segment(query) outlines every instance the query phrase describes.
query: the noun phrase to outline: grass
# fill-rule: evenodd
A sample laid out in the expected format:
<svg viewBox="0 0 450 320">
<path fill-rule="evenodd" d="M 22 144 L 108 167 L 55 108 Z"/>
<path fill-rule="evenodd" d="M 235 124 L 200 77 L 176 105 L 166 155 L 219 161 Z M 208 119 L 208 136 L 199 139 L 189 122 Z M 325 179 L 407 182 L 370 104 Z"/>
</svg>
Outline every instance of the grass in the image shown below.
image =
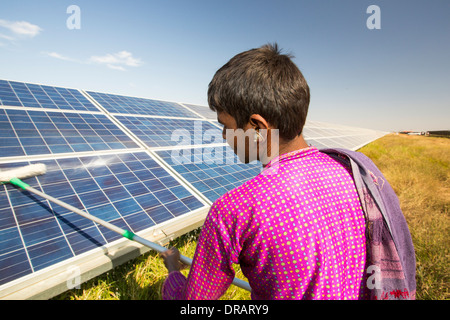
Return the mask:
<svg viewBox="0 0 450 320">
<path fill-rule="evenodd" d="M 418 136 L 388 135 L 364 147 L 360 151 L 369 156 L 383 173 L 395 191 L 399 198 L 402 210 L 408 223 L 416 253 L 416 262 L 417 300 L 438 300 L 449 299 L 449 253 L 450 243 L 449 230 L 450 222 L 449 218 L 450 198 L 450 139 Z"/>
<path fill-rule="evenodd" d="M 383 173 L 398 195 L 402 208 L 409 226 L 416 252 L 417 268 L 417 300 L 440 300 L 449 299 L 449 243 L 450 165 L 450 139 L 415 136 L 388 135 L 358 150 L 371 158 Z M 157 253 L 151 252 L 118 267 L 81 285 L 81 288 L 68 291 L 53 299 L 107 299 L 156 300 L 160 299 L 161 286 L 167 275 L 167 271 Z M 171 245 L 176 246 L 184 256 L 193 257 L 199 230 L 196 230 L 173 241 Z M 243 300 L 250 299 L 250 293 L 232 285 L 221 299 L 234 300 Z M 244 279 L 238 266 L 235 275 Z M 187 275 L 188 269 L 182 272 Z"/>
<path fill-rule="evenodd" d="M 66 292 L 54 298 L 58 300 L 161 300 L 161 287 L 167 275 L 167 271 L 158 253 L 151 251 L 85 283 L 80 285 L 80 289 L 74 289 Z M 177 247 L 182 255 L 189 257 L 193 257 L 200 228 L 172 241 L 169 245 Z M 234 286 L 230 287 L 221 299 L 230 300 L 250 300 L 250 293 L 244 290 Z M 237 276 L 245 280 L 238 265 L 235 268 Z M 188 274 L 188 270 L 186 269 L 181 271 L 186 277 Z"/>
</svg>

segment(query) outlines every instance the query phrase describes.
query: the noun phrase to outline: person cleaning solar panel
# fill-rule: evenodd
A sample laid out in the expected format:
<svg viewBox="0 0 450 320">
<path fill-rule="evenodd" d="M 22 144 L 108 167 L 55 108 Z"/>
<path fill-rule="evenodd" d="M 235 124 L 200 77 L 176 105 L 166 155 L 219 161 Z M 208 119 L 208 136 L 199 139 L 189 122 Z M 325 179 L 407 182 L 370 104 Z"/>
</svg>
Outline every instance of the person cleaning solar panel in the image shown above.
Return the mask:
<svg viewBox="0 0 450 320">
<path fill-rule="evenodd" d="M 292 56 L 281 52 L 276 44 L 268 44 L 237 54 L 216 72 L 208 87 L 208 103 L 223 126 L 223 137 L 243 162 L 260 161 L 263 165 L 262 172 L 242 185 L 226 193 L 213 203 L 201 231 L 189 273 L 186 278 L 180 271 L 180 255 L 177 248 L 171 248 L 160 254 L 169 272 L 161 290 L 163 299 L 218 299 L 224 294 L 234 278 L 233 264 L 239 264 L 251 287 L 251 299 L 415 299 L 415 256 L 410 234 L 395 194 L 382 174 L 369 159 L 359 153 L 341 149 L 320 150 L 306 143 L 302 135 L 310 100 L 310 89 L 301 72 L 292 60 Z"/>
</svg>

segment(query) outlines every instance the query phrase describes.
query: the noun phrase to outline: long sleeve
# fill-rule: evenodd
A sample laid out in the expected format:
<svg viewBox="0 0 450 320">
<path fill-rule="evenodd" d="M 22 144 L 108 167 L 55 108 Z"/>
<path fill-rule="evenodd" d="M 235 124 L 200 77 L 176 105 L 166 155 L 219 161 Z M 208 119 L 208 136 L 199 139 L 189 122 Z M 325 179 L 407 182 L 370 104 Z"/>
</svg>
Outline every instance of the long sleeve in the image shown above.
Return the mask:
<svg viewBox="0 0 450 320">
<path fill-rule="evenodd" d="M 186 277 L 180 272 L 178 271 L 174 271 L 170 273 L 166 279 L 163 284 L 162 291 L 162 299 L 165 300 L 174 300 L 181 299 L 181 296 L 182 290 L 187 281 Z"/>
<path fill-rule="evenodd" d="M 237 263 L 236 256 L 233 252 L 230 239 L 230 233 L 232 233 L 232 225 L 226 223 L 220 213 L 217 204 L 212 206 L 203 227 L 198 241 L 191 268 L 187 278 L 180 272 L 171 272 L 163 284 L 162 293 L 162 299 L 169 299 L 183 300 L 192 299 L 208 299 L 212 300 L 220 298 L 225 292 L 230 285 L 234 278 L 234 271 L 232 264 Z"/>
</svg>

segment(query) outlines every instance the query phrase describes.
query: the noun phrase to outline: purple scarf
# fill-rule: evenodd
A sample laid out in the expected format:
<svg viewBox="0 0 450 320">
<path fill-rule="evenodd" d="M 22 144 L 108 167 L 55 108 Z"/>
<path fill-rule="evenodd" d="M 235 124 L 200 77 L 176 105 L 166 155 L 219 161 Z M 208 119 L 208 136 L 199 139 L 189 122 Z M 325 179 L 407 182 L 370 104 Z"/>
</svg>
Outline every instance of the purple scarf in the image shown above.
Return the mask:
<svg viewBox="0 0 450 320">
<path fill-rule="evenodd" d="M 371 299 L 381 299 L 396 300 L 400 299 L 415 300 L 416 282 L 415 278 L 416 262 L 414 249 L 410 233 L 405 219 L 400 207 L 399 201 L 394 191 L 380 171 L 368 157 L 361 153 L 343 149 L 336 148 L 334 149 L 324 149 L 320 151 L 347 165 L 351 166 L 354 180 L 366 218 L 367 272 L 367 282 L 366 289 Z"/>
</svg>

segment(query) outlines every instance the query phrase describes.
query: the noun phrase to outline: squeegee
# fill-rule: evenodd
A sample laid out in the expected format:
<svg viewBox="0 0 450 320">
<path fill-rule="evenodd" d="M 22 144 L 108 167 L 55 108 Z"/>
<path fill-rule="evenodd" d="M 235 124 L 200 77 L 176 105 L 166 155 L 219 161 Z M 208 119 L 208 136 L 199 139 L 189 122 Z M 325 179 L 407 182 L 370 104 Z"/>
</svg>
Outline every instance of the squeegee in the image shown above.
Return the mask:
<svg viewBox="0 0 450 320">
<path fill-rule="evenodd" d="M 81 210 L 40 191 L 23 182 L 22 179 L 44 174 L 46 173 L 46 166 L 43 164 L 32 164 L 30 165 L 5 171 L 0 171 L 0 183 L 10 183 L 27 191 L 35 194 L 71 211 L 111 230 L 130 240 L 137 242 L 151 249 L 161 253 L 167 250 L 167 248 L 143 238 L 128 230 L 120 228 L 110 223 Z M 251 288 L 248 283 L 235 277 L 232 284 L 251 292 Z M 192 259 L 184 256 L 180 254 L 180 260 L 182 263 L 190 266 L 192 263 Z"/>
</svg>

